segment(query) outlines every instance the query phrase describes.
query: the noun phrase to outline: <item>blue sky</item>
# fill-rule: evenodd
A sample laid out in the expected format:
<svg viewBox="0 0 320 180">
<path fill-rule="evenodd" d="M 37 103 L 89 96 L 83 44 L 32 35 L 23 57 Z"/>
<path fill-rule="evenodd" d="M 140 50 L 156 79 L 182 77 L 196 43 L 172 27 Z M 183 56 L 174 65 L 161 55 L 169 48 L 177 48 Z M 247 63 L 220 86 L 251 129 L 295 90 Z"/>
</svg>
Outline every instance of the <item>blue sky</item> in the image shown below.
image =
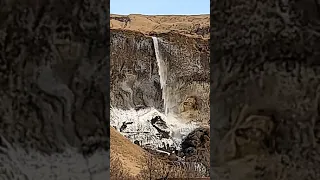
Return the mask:
<svg viewBox="0 0 320 180">
<path fill-rule="evenodd" d="M 189 15 L 206 14 L 210 14 L 210 0 L 110 0 L 110 14 L 117 14 L 124 15 L 133 14 L 156 15 Z"/>
</svg>

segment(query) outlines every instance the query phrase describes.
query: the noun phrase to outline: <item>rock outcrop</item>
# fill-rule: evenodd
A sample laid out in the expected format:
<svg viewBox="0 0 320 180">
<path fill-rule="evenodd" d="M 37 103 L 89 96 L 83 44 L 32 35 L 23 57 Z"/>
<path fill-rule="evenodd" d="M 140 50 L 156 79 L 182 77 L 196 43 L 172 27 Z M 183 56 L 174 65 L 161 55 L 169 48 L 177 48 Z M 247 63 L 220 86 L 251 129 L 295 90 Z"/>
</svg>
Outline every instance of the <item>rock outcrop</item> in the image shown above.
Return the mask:
<svg viewBox="0 0 320 180">
<path fill-rule="evenodd" d="M 209 175 L 210 165 L 210 129 L 207 127 L 202 127 L 196 129 L 190 133 L 188 135 L 182 142 L 181 145 L 181 151 L 185 157 L 186 162 L 196 162 L 201 163 L 205 166 L 208 173 Z"/>
<path fill-rule="evenodd" d="M 319 165 L 320 149 L 318 128 L 320 119 L 319 112 L 320 57 L 319 8 L 319 1 L 242 1 L 213 1 L 211 8 L 212 15 L 211 44 L 212 61 L 211 84 L 212 101 L 211 106 L 211 123 L 215 125 L 211 129 L 211 137 L 212 175 L 219 176 L 213 178 L 227 180 L 268 180 L 272 179 L 295 180 L 320 179 Z"/>
<path fill-rule="evenodd" d="M 0 179 L 106 179 L 108 167 L 109 126 L 108 122 L 109 116 L 105 111 L 109 109 L 108 98 L 109 91 L 107 86 L 108 76 L 106 71 L 108 67 L 109 39 L 108 35 L 109 23 L 105 20 L 109 17 L 108 8 L 109 2 L 104 0 L 92 1 L 54 1 L 45 0 L 41 1 L 9 1 L 0 1 L 0 83 L 0 135 L 2 139 L 0 143 Z"/>
<path fill-rule="evenodd" d="M 188 119 L 208 121 L 209 117 L 209 51 L 208 40 L 198 37 L 190 37 L 177 32 L 156 33 L 146 34 L 140 32 L 124 29 L 111 29 L 111 105 L 118 108 L 127 109 L 138 107 L 155 107 L 160 111 L 164 112 L 164 104 L 159 73 L 159 69 L 155 53 L 153 40 L 150 35 L 155 36 L 159 39 L 159 49 L 166 71 L 166 82 L 165 99 L 170 113 L 180 115 Z"/>
</svg>

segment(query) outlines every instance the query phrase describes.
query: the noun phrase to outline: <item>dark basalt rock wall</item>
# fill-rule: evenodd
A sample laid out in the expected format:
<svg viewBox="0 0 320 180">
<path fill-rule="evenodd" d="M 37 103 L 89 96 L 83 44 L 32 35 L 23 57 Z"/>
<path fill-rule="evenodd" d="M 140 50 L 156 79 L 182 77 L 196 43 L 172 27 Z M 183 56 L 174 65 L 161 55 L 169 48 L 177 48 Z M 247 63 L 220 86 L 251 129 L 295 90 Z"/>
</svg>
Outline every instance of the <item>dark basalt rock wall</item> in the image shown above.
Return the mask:
<svg viewBox="0 0 320 180">
<path fill-rule="evenodd" d="M 181 146 L 181 151 L 185 157 L 186 162 L 198 162 L 203 164 L 206 168 L 209 173 L 210 165 L 210 128 L 206 127 L 200 127 L 202 128 L 198 128 L 193 131 L 182 141 Z"/>
<path fill-rule="evenodd" d="M 162 92 L 160 83 L 159 70 L 155 54 L 152 38 L 141 33 L 127 30 L 111 30 L 111 106 L 119 108 L 126 109 L 138 107 L 154 107 L 161 111 L 164 111 L 162 96 Z M 201 108 L 200 113 L 206 116 L 201 118 L 208 120 L 209 112 L 209 49 L 207 40 L 189 37 L 175 33 L 154 34 L 159 38 L 159 49 L 162 57 L 165 62 L 167 70 L 167 89 L 168 103 L 170 111 L 179 114 L 181 104 L 190 96 L 197 96 Z"/>
<path fill-rule="evenodd" d="M 319 121 L 319 99 L 320 67 L 318 62 L 320 57 L 320 41 L 319 24 L 320 20 L 319 1 L 250 1 L 213 1 L 212 5 L 211 44 L 212 49 L 211 74 L 212 84 L 211 88 L 212 98 L 211 108 L 212 118 L 211 139 L 212 173 L 222 179 L 248 180 L 255 179 L 264 180 L 277 179 L 295 180 L 320 179 L 319 165 L 320 149 L 318 129 Z"/>
<path fill-rule="evenodd" d="M 138 106 L 147 107 L 151 107 L 153 106 L 159 109 L 162 109 L 162 95 L 158 71 L 158 67 L 154 52 L 153 43 L 151 37 L 145 37 L 142 33 L 127 31 L 111 30 L 111 69 L 111 79 L 110 83 L 111 87 L 110 91 L 111 95 L 111 106 L 125 109 L 134 108 Z"/>
<path fill-rule="evenodd" d="M 108 113 L 104 110 L 108 109 L 107 98 L 109 93 L 107 85 L 108 53 L 108 33 L 109 25 L 106 19 L 109 15 L 108 10 L 108 1 L 101 0 L 97 1 L 50 1 L 46 0 L 40 1 L 31 0 L 27 1 L 12 1 L 0 1 L 0 124 L 0 135 L 2 139 L 0 143 L 0 166 L 1 170 L 0 179 L 50 179 L 54 177 L 61 179 L 60 174 L 64 174 L 67 179 L 71 178 L 100 179 L 106 178 L 108 167 L 108 138 L 109 134 Z M 94 155 L 104 160 L 98 163 L 97 167 L 93 167 L 93 161 L 84 157 Z M 52 167 L 51 175 L 45 170 Z M 68 168 L 63 165 L 69 163 Z"/>
</svg>

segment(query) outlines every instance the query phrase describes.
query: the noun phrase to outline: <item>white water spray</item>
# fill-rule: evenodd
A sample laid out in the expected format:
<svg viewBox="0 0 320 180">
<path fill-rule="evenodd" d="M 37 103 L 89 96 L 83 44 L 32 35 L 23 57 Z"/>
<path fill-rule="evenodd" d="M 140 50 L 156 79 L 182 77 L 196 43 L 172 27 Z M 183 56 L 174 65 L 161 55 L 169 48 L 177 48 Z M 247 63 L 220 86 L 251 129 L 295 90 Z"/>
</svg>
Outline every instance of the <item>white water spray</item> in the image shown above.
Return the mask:
<svg viewBox="0 0 320 180">
<path fill-rule="evenodd" d="M 167 75 L 167 71 L 165 63 L 161 57 L 159 49 L 158 38 L 156 37 L 152 37 L 153 40 L 155 53 L 158 66 L 159 71 L 158 71 L 160 78 L 160 83 L 162 91 L 162 98 L 164 102 L 164 110 L 166 117 L 168 114 L 167 100 L 166 93 L 166 87 Z"/>
<path fill-rule="evenodd" d="M 128 110 L 124 110 L 116 108 L 112 108 L 110 112 L 110 125 L 114 127 L 119 131 L 125 122 L 129 123 L 125 129 L 121 133 L 133 142 L 137 140 L 143 145 L 147 145 L 153 149 L 157 149 L 158 147 L 162 147 L 163 143 L 167 144 L 172 147 L 174 147 L 177 149 L 181 149 L 180 145 L 184 137 L 185 137 L 191 132 L 199 126 L 195 123 L 184 123 L 173 117 L 169 113 L 169 116 L 165 116 L 165 115 L 154 108 L 149 108 L 137 110 L 133 109 Z M 160 132 L 151 124 L 150 120 L 159 115 L 166 123 L 167 128 L 161 126 L 161 130 L 169 133 L 170 138 L 160 138 L 156 135 Z"/>
</svg>

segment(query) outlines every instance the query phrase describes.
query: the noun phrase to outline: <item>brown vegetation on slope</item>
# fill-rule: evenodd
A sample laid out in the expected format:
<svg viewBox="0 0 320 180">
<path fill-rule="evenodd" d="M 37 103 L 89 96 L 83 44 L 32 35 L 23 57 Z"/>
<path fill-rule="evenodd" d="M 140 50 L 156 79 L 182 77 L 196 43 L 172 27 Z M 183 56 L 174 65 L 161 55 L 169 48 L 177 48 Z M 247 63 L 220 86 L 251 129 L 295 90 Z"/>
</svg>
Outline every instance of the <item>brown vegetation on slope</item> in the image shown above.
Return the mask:
<svg viewBox="0 0 320 180">
<path fill-rule="evenodd" d="M 118 132 L 112 127 L 110 127 L 110 153 L 111 159 L 117 159 L 122 164 L 123 170 L 130 174 L 130 175 L 134 176 L 138 175 L 141 170 L 142 170 L 142 166 L 143 162 L 141 162 L 141 160 L 145 154 L 146 153 L 142 148 L 137 145 L 136 145 L 131 142 Z M 111 171 L 112 169 L 112 163 L 111 165 Z"/>
<path fill-rule="evenodd" d="M 112 14 L 110 18 L 110 29 L 120 29 L 138 31 L 144 34 L 161 33 L 173 32 L 177 32 L 181 34 L 195 37 L 199 37 L 209 39 L 210 15 L 141 15 L 137 14 L 127 15 L 116 15 Z"/>
<path fill-rule="evenodd" d="M 114 128 L 110 127 L 110 138 L 111 142 L 110 147 L 111 151 L 110 166 L 110 180 L 129 180 L 160 179 L 165 177 L 170 178 L 182 178 L 188 177 L 192 179 L 198 177 L 205 175 L 200 172 L 196 170 L 191 166 L 186 166 L 176 165 L 160 158 L 156 154 L 149 153 L 137 145 L 134 144 L 123 136 L 118 132 Z"/>
</svg>

